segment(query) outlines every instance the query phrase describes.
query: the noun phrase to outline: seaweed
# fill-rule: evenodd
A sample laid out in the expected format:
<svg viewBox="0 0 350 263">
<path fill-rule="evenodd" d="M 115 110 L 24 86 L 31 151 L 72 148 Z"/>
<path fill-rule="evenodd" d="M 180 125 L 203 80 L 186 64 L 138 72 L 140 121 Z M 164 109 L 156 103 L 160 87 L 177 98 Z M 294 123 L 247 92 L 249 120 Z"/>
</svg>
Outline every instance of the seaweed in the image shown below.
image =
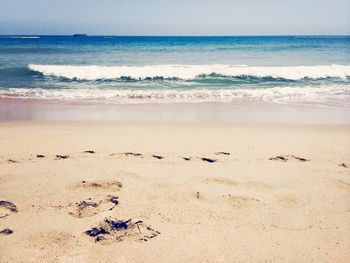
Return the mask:
<svg viewBox="0 0 350 263">
<path fill-rule="evenodd" d="M 38 158 L 44 158 L 45 156 L 46 155 L 38 154 L 35 156 Z"/>
<path fill-rule="evenodd" d="M 95 151 L 91 150 L 88 150 L 84 151 L 84 153 L 95 154 Z"/>
</svg>

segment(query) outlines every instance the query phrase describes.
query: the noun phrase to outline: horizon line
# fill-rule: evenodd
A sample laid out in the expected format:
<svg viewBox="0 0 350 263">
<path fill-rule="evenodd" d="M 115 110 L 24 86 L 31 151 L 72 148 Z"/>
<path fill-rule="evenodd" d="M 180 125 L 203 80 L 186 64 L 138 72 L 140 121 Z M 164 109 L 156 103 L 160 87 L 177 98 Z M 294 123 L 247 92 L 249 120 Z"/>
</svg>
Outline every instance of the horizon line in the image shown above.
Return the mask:
<svg viewBox="0 0 350 263">
<path fill-rule="evenodd" d="M 288 36 L 350 36 L 350 34 L 284 34 L 269 34 L 263 35 L 265 34 L 257 35 L 250 34 L 246 35 L 133 35 L 121 34 L 117 35 L 109 34 L 95 34 L 79 33 L 75 33 L 73 34 L 0 34 L 0 36 L 73 36 L 76 34 L 80 34 L 87 35 L 84 37 L 95 36 L 101 36 L 122 37 L 259 37 L 257 36 L 266 37 L 270 37 L 281 36 L 279 37 Z"/>
</svg>

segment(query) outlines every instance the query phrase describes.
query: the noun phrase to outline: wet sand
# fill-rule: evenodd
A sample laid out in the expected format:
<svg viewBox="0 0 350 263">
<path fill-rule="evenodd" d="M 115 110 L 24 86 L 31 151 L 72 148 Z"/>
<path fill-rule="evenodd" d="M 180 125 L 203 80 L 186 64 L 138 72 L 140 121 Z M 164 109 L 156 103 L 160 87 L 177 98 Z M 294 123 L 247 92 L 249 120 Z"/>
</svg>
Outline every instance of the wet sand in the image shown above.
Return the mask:
<svg viewBox="0 0 350 263">
<path fill-rule="evenodd" d="M 81 122 L 13 122 L 0 123 L 0 202 L 0 220 L 0 250 L 0 262 L 7 262 L 347 262 L 350 254 L 350 125 L 239 124 L 161 123 Z"/>
<path fill-rule="evenodd" d="M 83 103 L 54 100 L 12 99 L 8 99 L 0 98 L 0 121 L 12 122 L 19 121 L 99 121 L 161 123 L 217 123 L 238 124 L 236 123 L 248 124 L 252 123 L 271 124 L 279 123 L 286 124 L 345 124 L 350 125 L 350 108 L 345 107 L 341 108 L 323 107 L 311 105 L 294 105 L 263 103 L 204 103 L 142 104 L 123 104 Z"/>
</svg>

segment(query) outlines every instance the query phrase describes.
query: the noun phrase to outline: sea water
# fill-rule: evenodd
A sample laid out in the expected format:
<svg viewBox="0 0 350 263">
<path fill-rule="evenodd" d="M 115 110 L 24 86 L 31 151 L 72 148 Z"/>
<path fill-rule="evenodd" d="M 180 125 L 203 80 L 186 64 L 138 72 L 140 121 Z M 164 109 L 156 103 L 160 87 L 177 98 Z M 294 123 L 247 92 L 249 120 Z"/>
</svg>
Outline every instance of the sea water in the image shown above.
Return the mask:
<svg viewBox="0 0 350 263">
<path fill-rule="evenodd" d="M 62 36 L 0 36 L 0 98 L 13 98 L 74 101 L 82 102 L 124 104 L 145 103 L 195 103 L 206 102 L 229 103 L 256 103 L 295 104 L 350 108 L 350 36 L 259 36 L 213 37 L 162 37 L 90 36 L 84 37 Z"/>
</svg>

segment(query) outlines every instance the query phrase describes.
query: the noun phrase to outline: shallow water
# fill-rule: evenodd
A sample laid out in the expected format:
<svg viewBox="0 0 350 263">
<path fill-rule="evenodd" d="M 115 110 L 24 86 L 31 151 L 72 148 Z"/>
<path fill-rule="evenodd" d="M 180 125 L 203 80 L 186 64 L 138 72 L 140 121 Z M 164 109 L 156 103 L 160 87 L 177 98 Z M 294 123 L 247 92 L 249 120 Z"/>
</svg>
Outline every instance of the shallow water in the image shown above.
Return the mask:
<svg viewBox="0 0 350 263">
<path fill-rule="evenodd" d="M 75 101 L 122 104 L 157 103 L 196 103 L 201 102 L 244 103 L 264 102 L 276 104 L 310 105 L 350 108 L 350 36 L 291 36 L 257 37 L 117 37 L 105 38 L 101 36 L 85 37 L 53 36 L 2 36 L 0 40 L 0 97 L 5 98 L 56 99 L 67 101 Z"/>
</svg>

